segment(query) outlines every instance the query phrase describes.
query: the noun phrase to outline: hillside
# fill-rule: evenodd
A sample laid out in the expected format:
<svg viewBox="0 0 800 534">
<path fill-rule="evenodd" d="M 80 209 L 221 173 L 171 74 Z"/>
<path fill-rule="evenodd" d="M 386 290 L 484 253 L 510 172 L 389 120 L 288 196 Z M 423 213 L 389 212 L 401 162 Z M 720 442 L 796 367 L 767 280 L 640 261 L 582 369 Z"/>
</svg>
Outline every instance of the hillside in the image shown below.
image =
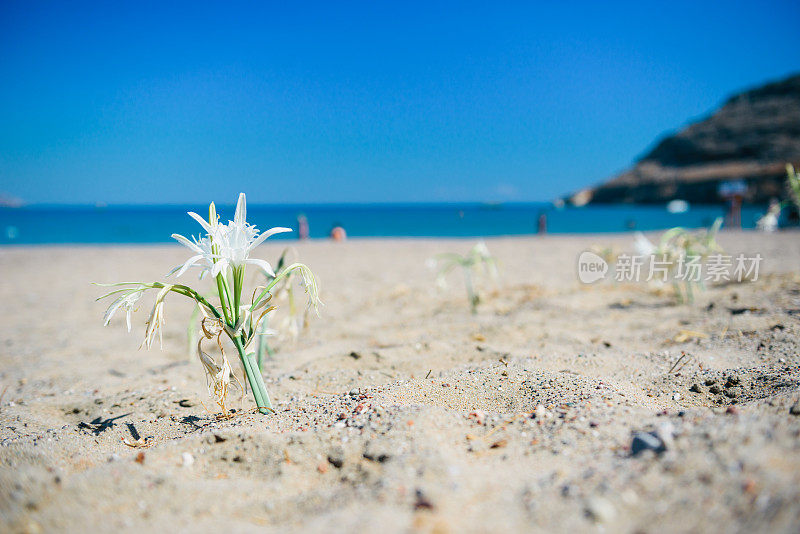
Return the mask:
<svg viewBox="0 0 800 534">
<path fill-rule="evenodd" d="M 707 118 L 691 124 L 677 133 L 661 140 L 630 169 L 623 172 L 602 185 L 579 192 L 570 198 L 575 204 L 594 203 L 662 203 L 674 199 L 681 199 L 696 203 L 719 203 L 718 187 L 723 181 L 742 180 L 747 184 L 744 202 L 765 203 L 771 198 L 784 196 L 785 163 L 800 164 L 800 74 L 732 96 L 718 111 Z"/>
</svg>

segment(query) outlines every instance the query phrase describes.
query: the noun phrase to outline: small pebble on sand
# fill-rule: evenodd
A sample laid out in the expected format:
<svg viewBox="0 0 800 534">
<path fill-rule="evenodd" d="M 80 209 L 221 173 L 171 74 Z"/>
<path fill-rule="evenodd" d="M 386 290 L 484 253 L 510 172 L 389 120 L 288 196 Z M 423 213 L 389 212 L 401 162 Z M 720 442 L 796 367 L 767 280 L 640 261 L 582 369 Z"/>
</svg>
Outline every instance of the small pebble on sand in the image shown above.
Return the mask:
<svg viewBox="0 0 800 534">
<path fill-rule="evenodd" d="M 631 445 L 631 452 L 633 456 L 636 456 L 647 450 L 653 451 L 656 453 L 660 453 L 666 451 L 666 446 L 660 438 L 652 433 L 646 432 L 638 432 L 634 434 Z"/>
</svg>

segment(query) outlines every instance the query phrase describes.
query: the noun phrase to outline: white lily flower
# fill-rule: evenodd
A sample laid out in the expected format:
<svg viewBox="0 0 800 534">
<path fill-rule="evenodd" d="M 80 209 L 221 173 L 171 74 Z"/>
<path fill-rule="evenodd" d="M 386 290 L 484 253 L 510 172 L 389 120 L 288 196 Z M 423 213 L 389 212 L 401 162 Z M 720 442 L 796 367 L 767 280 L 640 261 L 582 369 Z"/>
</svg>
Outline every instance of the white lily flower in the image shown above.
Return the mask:
<svg viewBox="0 0 800 534">
<path fill-rule="evenodd" d="M 258 266 L 273 278 L 275 274 L 269 263 L 264 260 L 249 258 L 250 252 L 272 235 L 292 231 L 292 229 L 283 227 L 274 227 L 262 233 L 254 226 L 246 222 L 246 198 L 244 193 L 240 193 L 237 204 L 234 220 L 225 225 L 219 224 L 213 236 L 214 244 L 219 246 L 219 256 L 212 272 L 215 277 L 218 272 L 224 272 L 229 268 L 237 268 L 247 264 L 253 264 Z"/>
<path fill-rule="evenodd" d="M 230 385 L 234 380 L 238 386 L 243 391 L 242 386 L 232 369 L 230 364 L 223 351 L 221 358 L 221 365 L 216 363 L 213 358 L 202 350 L 201 346 L 202 340 L 198 342 L 197 350 L 199 358 L 203 366 L 207 376 L 207 384 L 210 394 L 219 405 L 224 414 L 225 410 L 225 401 Z"/>
<path fill-rule="evenodd" d="M 199 358 L 206 372 L 209 383 L 209 393 L 213 388 L 213 395 L 218 403 L 223 402 L 230 384 L 233 373 L 230 365 L 223 353 L 222 360 L 222 365 L 217 364 L 210 355 L 201 350 L 202 339 L 197 346 Z"/>
<path fill-rule="evenodd" d="M 313 308 L 316 314 L 319 315 L 319 305 L 324 304 L 319 297 L 319 287 L 316 278 L 308 267 L 301 263 L 298 269 L 300 271 L 301 277 L 300 284 L 307 296 L 307 304 L 308 308 Z"/>
<path fill-rule="evenodd" d="M 136 305 L 141 298 L 145 288 L 140 287 L 131 290 L 118 298 L 109 306 L 104 316 L 104 326 L 108 325 L 111 319 L 118 309 L 122 307 L 126 310 L 126 322 L 129 333 L 131 329 L 131 315 Z"/>
<path fill-rule="evenodd" d="M 480 240 L 473 248 L 471 252 L 476 255 L 477 263 L 482 267 L 484 272 L 489 275 L 492 280 L 495 280 L 499 278 L 499 271 L 498 271 L 495 258 L 491 254 L 484 241 Z"/>
<path fill-rule="evenodd" d="M 145 338 L 142 345 L 150 349 L 156 333 L 158 333 L 161 348 L 163 349 L 163 342 L 162 327 L 164 323 L 164 300 L 169 291 L 175 286 L 167 284 L 161 290 L 158 294 L 155 301 L 154 306 L 146 323 L 147 325 L 145 334 Z"/>
<path fill-rule="evenodd" d="M 197 346 L 198 354 L 200 361 L 209 377 L 214 377 L 221 371 L 221 367 L 216 363 L 210 355 L 201 350 L 201 344 L 203 340 L 199 341 Z"/>
<path fill-rule="evenodd" d="M 473 247 L 473 251 L 479 256 L 483 258 L 490 258 L 492 257 L 484 241 L 480 241 Z"/>
<path fill-rule="evenodd" d="M 276 337 L 280 334 L 277 330 L 268 328 L 261 328 L 257 333 L 258 336 L 271 337 Z"/>
<path fill-rule="evenodd" d="M 213 251 L 213 244 L 211 239 L 207 236 L 199 239 L 192 237 L 194 242 L 190 241 L 184 236 L 177 234 L 172 234 L 172 238 L 176 240 L 197 254 L 192 256 L 182 265 L 176 267 L 166 276 L 169 276 L 177 272 L 176 276 L 179 277 L 187 271 L 191 267 L 195 265 L 199 262 L 204 262 L 200 275 L 201 280 L 208 272 L 213 271 L 217 256 Z"/>
<path fill-rule="evenodd" d="M 191 267 L 195 265 L 199 262 L 204 262 L 200 275 L 201 280 L 207 272 L 213 272 L 215 263 L 219 257 L 214 248 L 213 238 L 217 231 L 218 227 L 218 219 L 213 201 L 209 207 L 209 221 L 207 222 L 195 212 L 188 212 L 188 215 L 197 221 L 203 228 L 207 232 L 205 236 L 198 238 L 192 237 L 193 242 L 179 234 L 172 234 L 171 237 L 191 250 L 196 254 L 189 258 L 184 264 L 173 269 L 167 276 L 177 272 L 178 277 L 184 273 Z"/>
<path fill-rule="evenodd" d="M 234 220 L 224 224 L 219 224 L 216 219 L 216 211 L 212 203 L 210 211 L 210 221 L 205 221 L 198 213 L 188 212 L 189 216 L 196 220 L 206 232 L 206 236 L 190 240 L 179 234 L 173 234 L 172 237 L 195 253 L 181 266 L 175 268 L 170 274 L 176 273 L 180 276 L 197 263 L 202 262 L 201 278 L 209 271 L 214 278 L 220 273 L 227 274 L 229 268 L 238 268 L 245 264 L 255 264 L 274 278 L 275 274 L 270 264 L 266 261 L 249 257 L 250 252 L 272 235 L 285 232 L 291 232 L 291 228 L 275 227 L 260 234 L 256 227 L 246 222 L 246 198 L 244 193 L 239 194 Z"/>
</svg>

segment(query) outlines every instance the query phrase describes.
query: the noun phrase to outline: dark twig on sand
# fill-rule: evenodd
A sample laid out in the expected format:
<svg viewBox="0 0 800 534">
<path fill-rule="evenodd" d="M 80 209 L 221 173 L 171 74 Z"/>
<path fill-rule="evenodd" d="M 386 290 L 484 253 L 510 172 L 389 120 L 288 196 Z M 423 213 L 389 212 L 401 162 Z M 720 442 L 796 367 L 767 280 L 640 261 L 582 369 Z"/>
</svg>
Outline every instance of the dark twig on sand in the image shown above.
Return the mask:
<svg viewBox="0 0 800 534">
<path fill-rule="evenodd" d="M 680 357 L 672 364 L 667 374 L 671 374 L 672 373 L 677 374 L 688 364 L 693 361 L 693 357 L 682 350 Z"/>
</svg>

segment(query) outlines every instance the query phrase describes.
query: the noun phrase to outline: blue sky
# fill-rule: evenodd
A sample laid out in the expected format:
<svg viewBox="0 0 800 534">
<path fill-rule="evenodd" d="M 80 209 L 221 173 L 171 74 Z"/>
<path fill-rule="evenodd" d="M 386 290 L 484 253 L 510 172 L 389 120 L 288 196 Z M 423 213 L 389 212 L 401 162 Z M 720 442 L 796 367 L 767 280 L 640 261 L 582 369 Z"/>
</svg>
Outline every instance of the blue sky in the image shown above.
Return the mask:
<svg viewBox="0 0 800 534">
<path fill-rule="evenodd" d="M 654 2 L 386 3 L 146 2 L 52 3 L 3 0 L 0 13 L 0 192 L 34 203 L 168 203 L 233 202 L 238 191 L 247 191 L 250 203 L 546 200 L 606 178 L 625 168 L 660 136 L 710 112 L 733 92 L 800 71 L 799 2 Z"/>
</svg>

